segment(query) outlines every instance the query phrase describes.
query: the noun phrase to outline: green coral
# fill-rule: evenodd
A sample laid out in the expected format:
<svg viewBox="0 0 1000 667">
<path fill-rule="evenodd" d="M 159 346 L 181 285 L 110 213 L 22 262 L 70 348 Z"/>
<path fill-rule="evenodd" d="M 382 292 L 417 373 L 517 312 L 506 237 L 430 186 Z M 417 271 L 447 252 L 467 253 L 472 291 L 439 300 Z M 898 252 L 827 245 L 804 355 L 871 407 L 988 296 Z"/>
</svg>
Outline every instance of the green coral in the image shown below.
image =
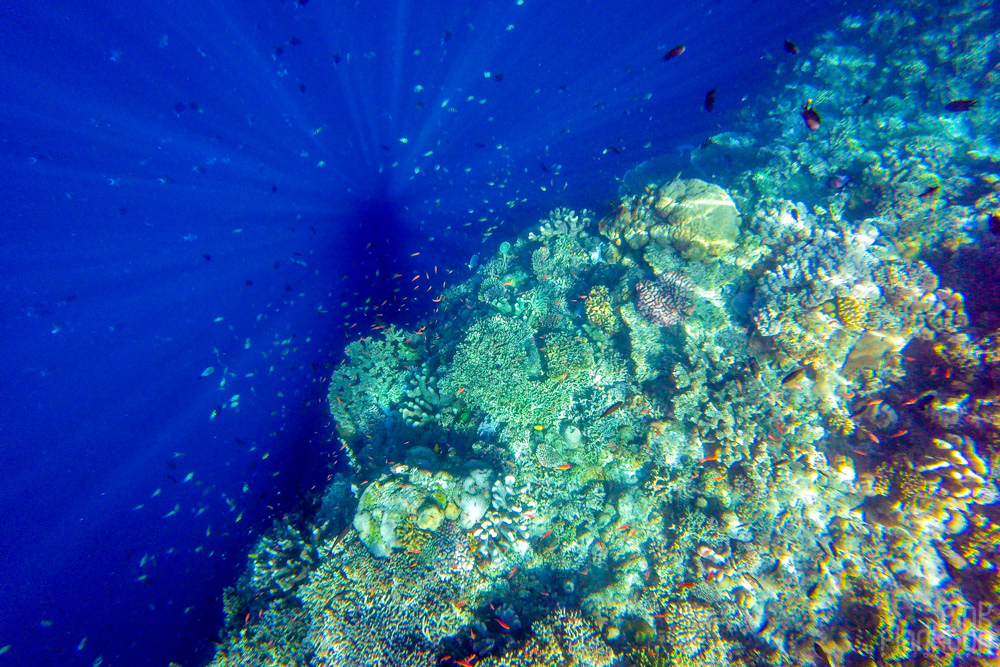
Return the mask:
<svg viewBox="0 0 1000 667">
<path fill-rule="evenodd" d="M 358 436 L 359 432 L 368 432 L 371 427 L 382 418 L 383 412 L 402 398 L 410 373 L 405 366 L 418 357 L 416 351 L 404 343 L 403 333 L 390 326 L 383 340 L 366 337 L 351 342 L 344 351 L 349 361 L 341 365 L 331 376 L 329 395 L 331 413 L 335 420 L 341 437 L 351 440 Z"/>
<path fill-rule="evenodd" d="M 472 324 L 456 350 L 449 378 L 450 383 L 463 391 L 463 399 L 501 421 L 524 425 L 531 423 L 538 383 L 530 378 L 537 374 L 534 359 L 538 356 L 531 327 L 522 319 L 495 315 Z"/>
</svg>

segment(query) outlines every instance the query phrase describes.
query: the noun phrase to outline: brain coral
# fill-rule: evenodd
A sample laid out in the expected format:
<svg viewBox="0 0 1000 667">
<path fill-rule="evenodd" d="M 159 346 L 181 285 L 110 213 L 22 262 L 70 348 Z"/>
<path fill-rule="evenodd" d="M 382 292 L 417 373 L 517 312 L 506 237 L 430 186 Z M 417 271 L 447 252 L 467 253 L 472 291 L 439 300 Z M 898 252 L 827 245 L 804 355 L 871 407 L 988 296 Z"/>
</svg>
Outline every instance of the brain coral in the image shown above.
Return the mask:
<svg viewBox="0 0 1000 667">
<path fill-rule="evenodd" d="M 654 208 L 666 224 L 651 229 L 650 233 L 661 245 L 672 244 L 686 259 L 709 260 L 726 254 L 735 248 L 741 222 L 740 215 L 731 197 L 719 186 L 695 179 L 685 180 L 676 180 L 661 187 Z"/>
<path fill-rule="evenodd" d="M 680 274 L 668 273 L 661 276 L 658 281 L 641 280 L 636 286 L 638 310 L 649 320 L 662 326 L 671 326 L 677 324 L 686 318 L 693 310 L 692 296 L 693 292 L 690 282 Z"/>
</svg>

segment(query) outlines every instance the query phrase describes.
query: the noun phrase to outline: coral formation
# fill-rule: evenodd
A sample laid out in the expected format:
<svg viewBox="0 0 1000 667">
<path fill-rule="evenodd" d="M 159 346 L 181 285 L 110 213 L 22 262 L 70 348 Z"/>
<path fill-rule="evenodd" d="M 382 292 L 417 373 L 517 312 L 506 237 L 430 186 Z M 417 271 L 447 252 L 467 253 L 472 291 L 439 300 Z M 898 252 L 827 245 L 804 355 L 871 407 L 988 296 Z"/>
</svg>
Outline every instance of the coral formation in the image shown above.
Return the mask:
<svg viewBox="0 0 1000 667">
<path fill-rule="evenodd" d="M 509 240 L 467 280 L 446 289 L 418 338 L 391 326 L 379 337 L 354 340 L 330 380 L 330 408 L 352 475 L 331 485 L 315 528 L 280 524 L 261 539 L 246 575 L 224 598 L 228 624 L 214 664 L 407 665 L 827 665 L 990 664 L 997 652 L 996 619 L 970 617 L 1000 599 L 996 466 L 1000 447 L 1000 324 L 993 292 L 982 288 L 1000 256 L 991 220 L 1000 203 L 995 104 L 996 77 L 990 9 L 968 0 L 945 5 L 916 1 L 851 17 L 778 71 L 784 89 L 759 101 L 764 110 L 693 149 L 690 168 L 701 177 L 664 180 L 648 164 L 627 177 L 631 188 L 603 216 L 559 208 L 518 238 Z M 963 113 L 946 110 L 950 100 L 982 99 Z M 803 101 L 823 119 L 816 128 L 802 122 Z"/>
<path fill-rule="evenodd" d="M 636 284 L 637 302 L 638 310 L 651 321 L 662 326 L 671 326 L 680 322 L 692 313 L 693 309 L 692 297 L 693 293 L 690 282 L 678 274 L 669 273 L 660 276 L 657 281 L 643 280 Z"/>
</svg>

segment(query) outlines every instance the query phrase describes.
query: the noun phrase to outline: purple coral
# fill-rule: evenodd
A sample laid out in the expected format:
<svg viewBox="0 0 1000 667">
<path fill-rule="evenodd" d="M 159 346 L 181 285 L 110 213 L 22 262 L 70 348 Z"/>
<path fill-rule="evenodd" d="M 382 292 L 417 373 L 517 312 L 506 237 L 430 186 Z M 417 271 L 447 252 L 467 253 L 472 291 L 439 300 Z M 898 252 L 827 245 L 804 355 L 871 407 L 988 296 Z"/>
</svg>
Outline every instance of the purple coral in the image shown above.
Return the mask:
<svg viewBox="0 0 1000 667">
<path fill-rule="evenodd" d="M 672 326 L 679 323 L 692 313 L 694 308 L 692 286 L 689 280 L 681 274 L 665 273 L 655 281 L 647 280 L 641 281 L 636 285 L 638 310 L 649 320 L 662 326 Z"/>
</svg>

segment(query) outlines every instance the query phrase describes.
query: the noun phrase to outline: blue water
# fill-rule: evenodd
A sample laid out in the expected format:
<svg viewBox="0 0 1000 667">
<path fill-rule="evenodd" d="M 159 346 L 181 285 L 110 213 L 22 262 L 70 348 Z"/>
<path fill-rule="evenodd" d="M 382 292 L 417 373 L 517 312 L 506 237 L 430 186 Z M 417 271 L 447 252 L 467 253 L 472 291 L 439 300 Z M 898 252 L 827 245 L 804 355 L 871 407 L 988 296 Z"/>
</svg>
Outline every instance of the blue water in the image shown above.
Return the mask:
<svg viewBox="0 0 1000 667">
<path fill-rule="evenodd" d="M 337 462 L 323 383 L 346 341 L 378 322 L 412 322 L 434 304 L 391 276 L 424 272 L 464 279 L 471 254 L 494 251 L 501 238 L 534 223 L 555 205 L 598 208 L 614 199 L 622 175 L 646 158 L 676 154 L 721 130 L 788 65 L 781 43 L 791 37 L 803 48 L 860 3 L 752 2 L 331 2 L 118 2 L 91 4 L 13 0 L 0 11 L 0 183 L 0 287 L 3 393 L 0 405 L 0 646 L 10 645 L 0 664 L 196 665 L 209 657 L 222 620 L 221 593 L 244 569 L 248 547 L 274 519 L 307 507 Z M 687 53 L 666 63 L 661 56 L 683 42 Z M 703 110 L 705 92 L 718 88 L 715 110 Z"/>
</svg>

